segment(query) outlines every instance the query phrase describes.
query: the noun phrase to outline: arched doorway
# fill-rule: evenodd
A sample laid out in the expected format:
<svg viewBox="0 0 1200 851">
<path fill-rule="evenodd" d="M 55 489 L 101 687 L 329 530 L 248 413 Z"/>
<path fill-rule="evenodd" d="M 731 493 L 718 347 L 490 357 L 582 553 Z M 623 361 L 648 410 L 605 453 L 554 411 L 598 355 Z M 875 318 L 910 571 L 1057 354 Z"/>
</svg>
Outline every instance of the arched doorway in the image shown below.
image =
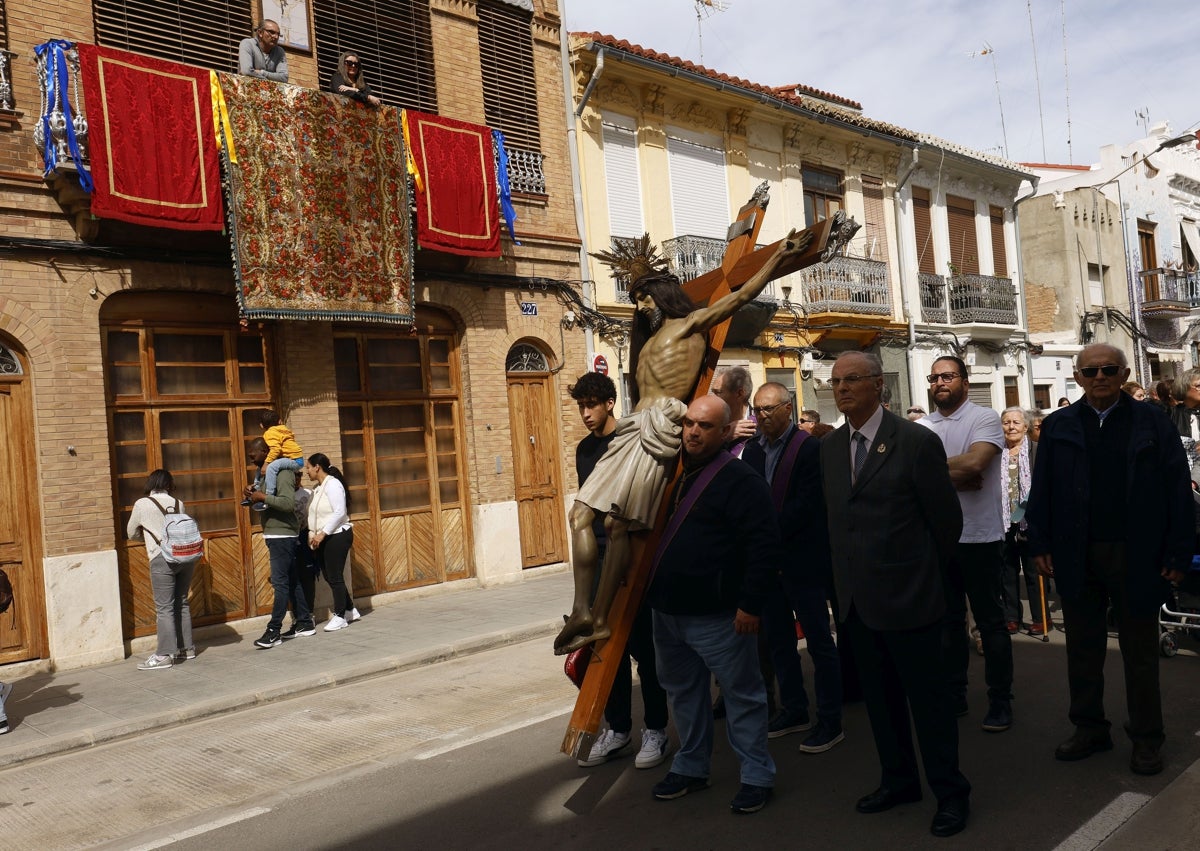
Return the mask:
<svg viewBox="0 0 1200 851">
<path fill-rule="evenodd" d="M 14 603 L 0 618 L 0 665 L 45 656 L 45 613 L 40 544 L 41 538 L 40 497 L 35 465 L 31 384 L 24 360 L 17 351 L 0 340 L 0 469 L 5 472 L 0 478 L 0 566 L 10 578 L 14 593 Z"/>
<path fill-rule="evenodd" d="M 513 449 L 513 465 L 523 569 L 565 561 L 567 556 L 562 481 L 562 460 L 558 425 L 559 419 L 551 372 L 546 355 L 533 344 L 521 342 L 511 348 L 506 359 L 506 376 Z"/>
</svg>

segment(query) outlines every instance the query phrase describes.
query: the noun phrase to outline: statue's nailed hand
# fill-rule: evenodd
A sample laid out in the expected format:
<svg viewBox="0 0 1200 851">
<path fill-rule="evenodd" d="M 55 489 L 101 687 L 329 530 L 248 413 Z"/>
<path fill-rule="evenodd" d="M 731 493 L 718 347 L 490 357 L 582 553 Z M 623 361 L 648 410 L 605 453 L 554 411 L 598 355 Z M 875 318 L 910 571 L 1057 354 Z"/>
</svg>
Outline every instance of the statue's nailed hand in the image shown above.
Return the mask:
<svg viewBox="0 0 1200 851">
<path fill-rule="evenodd" d="M 814 237 L 813 231 L 808 229 L 801 231 L 793 230 L 788 234 L 782 246 L 784 255 L 792 255 L 804 253 L 809 247 Z"/>
</svg>

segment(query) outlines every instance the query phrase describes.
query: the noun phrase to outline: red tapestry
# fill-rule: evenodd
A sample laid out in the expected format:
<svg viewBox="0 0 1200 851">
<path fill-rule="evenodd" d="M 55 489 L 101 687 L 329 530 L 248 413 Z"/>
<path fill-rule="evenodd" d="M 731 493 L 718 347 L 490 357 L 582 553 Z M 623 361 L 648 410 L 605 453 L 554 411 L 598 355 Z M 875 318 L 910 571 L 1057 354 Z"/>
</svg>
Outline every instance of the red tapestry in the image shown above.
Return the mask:
<svg viewBox="0 0 1200 851">
<path fill-rule="evenodd" d="M 398 110 L 391 107 L 369 108 L 342 97 L 243 76 L 220 73 L 218 77 L 227 107 L 237 163 L 228 163 L 231 187 L 229 200 L 236 279 L 242 315 L 248 318 L 356 320 L 412 323 L 412 251 L 405 155 Z"/>
<path fill-rule="evenodd" d="M 501 256 L 499 206 L 492 138 L 489 128 L 439 116 L 408 110 L 405 114 L 412 159 L 419 174 L 417 202 L 418 244 L 423 247 L 468 256 Z"/>
<path fill-rule="evenodd" d="M 144 225 L 183 230 L 220 230 L 224 227 L 219 160 L 213 128 L 209 71 L 113 49 L 79 43 L 82 81 L 87 111 L 91 168 L 95 186 L 91 204 L 92 215 Z"/>
</svg>

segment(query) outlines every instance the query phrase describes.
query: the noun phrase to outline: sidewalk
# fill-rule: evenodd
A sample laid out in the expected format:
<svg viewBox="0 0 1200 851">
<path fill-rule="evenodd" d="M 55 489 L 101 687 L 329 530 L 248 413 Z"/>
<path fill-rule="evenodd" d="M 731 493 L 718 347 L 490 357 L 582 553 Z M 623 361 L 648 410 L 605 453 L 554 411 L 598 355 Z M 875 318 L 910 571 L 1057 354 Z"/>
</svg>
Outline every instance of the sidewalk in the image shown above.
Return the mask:
<svg viewBox="0 0 1200 851">
<path fill-rule="evenodd" d="M 266 651 L 252 645 L 260 631 L 240 635 L 231 630 L 214 641 L 197 637 L 198 659 L 157 671 L 137 671 L 139 656 L 99 666 L 13 680 L 14 690 L 6 705 L 11 732 L 0 737 L 0 768 L 29 760 L 373 676 L 391 673 L 545 635 L 547 655 L 552 652 L 550 637 L 562 626 L 561 614 L 569 610 L 572 596 L 572 574 L 559 572 L 489 589 L 465 583 L 461 590 L 452 585 L 372 609 L 361 609 L 364 618 L 346 629 L 326 634 L 319 624 L 316 636 L 297 638 Z"/>
</svg>

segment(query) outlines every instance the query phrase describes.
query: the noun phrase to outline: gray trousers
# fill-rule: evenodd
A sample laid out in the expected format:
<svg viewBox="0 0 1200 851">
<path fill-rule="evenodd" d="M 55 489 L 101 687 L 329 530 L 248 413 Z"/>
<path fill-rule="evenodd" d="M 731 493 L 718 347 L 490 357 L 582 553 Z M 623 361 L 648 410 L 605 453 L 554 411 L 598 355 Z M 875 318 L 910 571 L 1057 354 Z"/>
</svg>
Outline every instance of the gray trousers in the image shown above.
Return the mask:
<svg viewBox="0 0 1200 851">
<path fill-rule="evenodd" d="M 157 618 L 157 655 L 173 657 L 179 650 L 193 648 L 192 625 L 188 595 L 193 574 L 197 561 L 176 564 L 170 563 L 160 554 L 150 562 L 150 573 Z"/>
</svg>

